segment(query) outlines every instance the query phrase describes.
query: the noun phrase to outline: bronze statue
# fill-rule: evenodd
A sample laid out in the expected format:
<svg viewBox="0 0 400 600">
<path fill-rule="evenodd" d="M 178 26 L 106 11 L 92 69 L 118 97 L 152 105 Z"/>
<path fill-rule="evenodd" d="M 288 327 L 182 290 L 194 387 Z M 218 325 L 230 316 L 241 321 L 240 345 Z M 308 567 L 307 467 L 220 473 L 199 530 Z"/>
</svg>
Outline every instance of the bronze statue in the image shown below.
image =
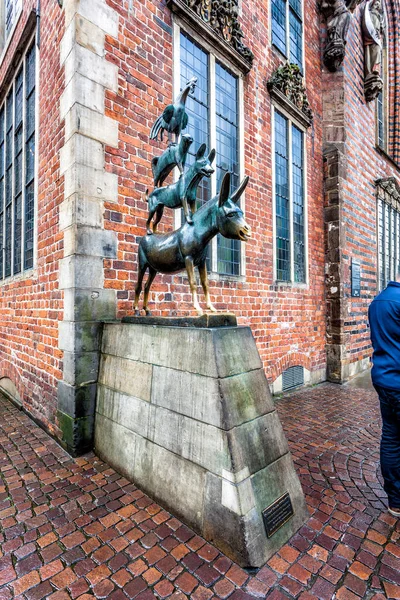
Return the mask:
<svg viewBox="0 0 400 600">
<path fill-rule="evenodd" d="M 193 224 L 185 223 L 179 230 L 164 234 L 146 235 L 141 239 L 138 250 L 139 258 L 138 280 L 135 290 L 135 298 L 134 305 L 135 315 L 139 316 L 140 312 L 138 307 L 144 274 L 149 270 L 149 275 L 145 286 L 143 308 L 147 316 L 151 314 L 148 308 L 148 300 L 150 288 L 157 273 L 175 273 L 186 269 L 188 276 L 194 307 L 199 315 L 204 314 L 198 302 L 194 267 L 198 267 L 207 307 L 211 311 L 216 311 L 210 300 L 206 261 L 208 244 L 218 232 L 227 238 L 247 241 L 251 236 L 251 231 L 244 219 L 243 212 L 237 204 L 250 179 L 246 176 L 235 192 L 230 195 L 230 173 L 226 173 L 224 177 L 219 195 L 210 200 L 200 208 L 193 216 Z"/>
<path fill-rule="evenodd" d="M 382 38 L 384 30 L 384 23 L 381 0 L 369 0 L 365 5 L 362 17 L 362 28 L 364 47 L 364 89 L 367 102 L 376 98 L 383 89 L 383 82 L 380 76 L 381 63 L 382 57 Z"/>
<path fill-rule="evenodd" d="M 181 175 L 178 181 L 168 186 L 156 188 L 153 191 L 147 198 L 149 209 L 149 215 L 146 224 L 148 236 L 155 232 L 163 214 L 164 207 L 175 208 L 183 207 L 185 218 L 188 223 L 192 225 L 192 215 L 196 209 L 196 201 L 197 189 L 203 177 L 210 177 L 214 170 L 211 165 L 215 157 L 215 152 L 214 148 L 206 157 L 206 145 L 202 144 L 199 148 L 195 157 L 195 161 L 186 172 Z M 153 224 L 153 231 L 151 230 L 150 225 L 152 218 L 156 213 L 156 217 Z"/>
<path fill-rule="evenodd" d="M 347 39 L 347 35 L 351 18 L 351 14 L 343 0 L 321 0 L 320 9 L 326 21 L 327 31 L 327 40 L 323 55 L 324 63 L 330 72 L 335 72 L 339 68 L 343 61 L 345 56 L 345 48 Z"/>
<path fill-rule="evenodd" d="M 168 147 L 160 157 L 154 157 L 151 163 L 155 187 L 161 187 L 165 179 L 175 166 L 177 166 L 181 175 L 183 173 L 187 155 L 189 148 L 193 141 L 193 138 L 187 134 L 183 134 L 178 144 L 174 143 L 169 145 Z"/>
<path fill-rule="evenodd" d="M 182 130 L 186 128 L 188 121 L 188 117 L 185 108 L 187 98 L 189 93 L 193 91 L 197 83 L 197 77 L 193 77 L 178 96 L 173 104 L 168 105 L 164 110 L 161 116 L 158 117 L 153 126 L 150 133 L 150 139 L 158 139 L 158 135 L 160 134 L 160 139 L 162 142 L 164 130 L 168 131 L 168 138 L 170 144 L 172 141 L 172 134 L 175 134 L 175 143 L 177 143 Z"/>
</svg>

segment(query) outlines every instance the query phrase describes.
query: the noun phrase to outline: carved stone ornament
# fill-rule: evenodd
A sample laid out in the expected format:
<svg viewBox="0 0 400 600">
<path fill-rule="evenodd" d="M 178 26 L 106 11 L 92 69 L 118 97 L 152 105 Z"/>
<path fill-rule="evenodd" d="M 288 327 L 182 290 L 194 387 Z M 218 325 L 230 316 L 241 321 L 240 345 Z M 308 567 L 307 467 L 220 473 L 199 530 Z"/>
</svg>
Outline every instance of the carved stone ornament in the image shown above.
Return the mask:
<svg viewBox="0 0 400 600">
<path fill-rule="evenodd" d="M 287 62 L 275 71 L 267 83 L 267 87 L 271 97 L 284 107 L 291 114 L 305 126 L 308 127 L 311 123 L 313 116 L 307 97 L 302 75 L 298 65 Z"/>
<path fill-rule="evenodd" d="M 383 11 L 382 7 L 381 0 L 368 0 L 365 5 L 362 15 L 361 21 L 364 47 L 364 89 L 366 101 L 369 102 L 377 98 L 383 88 L 383 82 L 380 76 L 381 63 L 382 57 L 382 40 L 384 25 Z"/>
<path fill-rule="evenodd" d="M 394 177 L 385 178 L 377 179 L 375 183 L 377 187 L 377 197 L 388 205 L 393 206 L 394 209 L 400 212 L 400 185 Z"/>
<path fill-rule="evenodd" d="M 344 60 L 347 35 L 352 15 L 344 0 L 322 0 L 320 4 L 320 10 L 325 19 L 327 28 L 327 40 L 323 55 L 324 65 L 332 72 L 336 72 Z M 354 1 L 351 6 L 357 6 Z"/>
<path fill-rule="evenodd" d="M 226 46 L 232 48 L 239 56 L 241 60 L 243 70 L 248 71 L 252 66 L 254 56 L 251 50 L 243 43 L 242 39 L 244 35 L 238 20 L 239 11 L 238 6 L 238 0 L 166 0 L 169 8 L 174 12 L 181 15 L 206 38 L 210 38 L 210 33 L 217 34 L 211 41 L 218 42 L 218 38 L 225 42 L 224 47 L 219 49 L 226 50 Z"/>
</svg>

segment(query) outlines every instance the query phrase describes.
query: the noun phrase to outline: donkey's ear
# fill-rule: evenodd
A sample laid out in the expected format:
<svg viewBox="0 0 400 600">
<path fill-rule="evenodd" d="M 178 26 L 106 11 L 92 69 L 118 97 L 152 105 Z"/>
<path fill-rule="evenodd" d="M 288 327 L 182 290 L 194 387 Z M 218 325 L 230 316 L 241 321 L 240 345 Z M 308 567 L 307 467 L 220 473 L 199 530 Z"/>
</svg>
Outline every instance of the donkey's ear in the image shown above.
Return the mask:
<svg viewBox="0 0 400 600">
<path fill-rule="evenodd" d="M 249 180 L 249 176 L 246 176 L 241 183 L 234 193 L 231 195 L 231 199 L 234 203 L 238 203 L 239 200 L 245 189 L 247 185 Z"/>
<path fill-rule="evenodd" d="M 229 198 L 230 188 L 231 173 L 227 172 L 224 176 L 221 186 L 219 194 L 219 198 L 218 205 L 220 208 L 227 200 Z"/>
<path fill-rule="evenodd" d="M 205 153 L 206 149 L 206 145 L 204 142 L 199 148 L 197 151 L 196 156 L 196 160 L 197 160 L 203 157 Z"/>
<path fill-rule="evenodd" d="M 210 163 L 212 163 L 214 161 L 216 154 L 216 150 L 214 149 L 212 149 L 209 154 L 208 158 Z"/>
</svg>

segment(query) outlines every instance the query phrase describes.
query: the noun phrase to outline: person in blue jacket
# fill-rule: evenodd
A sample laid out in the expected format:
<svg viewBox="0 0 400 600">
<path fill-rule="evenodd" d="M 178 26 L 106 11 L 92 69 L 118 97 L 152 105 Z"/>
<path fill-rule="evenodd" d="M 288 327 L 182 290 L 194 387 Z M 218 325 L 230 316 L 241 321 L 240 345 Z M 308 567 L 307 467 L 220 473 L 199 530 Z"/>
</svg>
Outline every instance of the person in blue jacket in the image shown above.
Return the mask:
<svg viewBox="0 0 400 600">
<path fill-rule="evenodd" d="M 373 384 L 379 396 L 382 419 L 382 432 L 380 452 L 381 468 L 384 481 L 384 489 L 388 496 L 389 508 L 389 513 L 400 518 L 400 271 L 395 281 L 390 281 L 385 289 L 370 304 L 368 313 L 373 351 L 373 365 L 371 373 Z"/>
</svg>

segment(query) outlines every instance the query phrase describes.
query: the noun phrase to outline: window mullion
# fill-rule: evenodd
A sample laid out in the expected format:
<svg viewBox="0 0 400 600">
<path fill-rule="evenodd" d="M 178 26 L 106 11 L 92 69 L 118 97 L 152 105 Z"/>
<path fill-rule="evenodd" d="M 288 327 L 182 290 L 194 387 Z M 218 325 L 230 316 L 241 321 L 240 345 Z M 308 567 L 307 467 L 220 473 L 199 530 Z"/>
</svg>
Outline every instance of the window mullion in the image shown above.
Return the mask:
<svg viewBox="0 0 400 600">
<path fill-rule="evenodd" d="M 288 120 L 288 175 L 289 197 L 289 233 L 290 241 L 289 245 L 290 255 L 290 280 L 293 284 L 294 280 L 294 246 L 293 207 L 293 167 L 292 130 L 293 124 Z"/>
<path fill-rule="evenodd" d="M 209 100 L 210 104 L 209 117 L 209 131 L 210 147 L 208 151 L 213 148 L 216 148 L 217 143 L 216 128 L 216 88 L 215 65 L 215 56 L 209 53 Z M 211 248 L 211 271 L 216 272 L 218 267 L 217 258 L 217 235 L 212 239 Z M 211 177 L 211 196 L 214 197 L 217 193 L 217 171 L 214 165 L 215 170 Z"/>
<path fill-rule="evenodd" d="M 289 15 L 290 11 L 289 0 L 286 0 L 285 6 L 286 12 L 286 56 L 290 63 L 290 17 Z"/>
<path fill-rule="evenodd" d="M 11 276 L 15 275 L 14 274 L 14 248 L 15 238 L 14 234 L 15 222 L 15 213 L 14 215 L 15 207 L 15 120 L 16 122 L 15 115 L 16 106 L 15 97 L 15 78 L 12 85 L 13 92 L 12 95 L 12 134 L 11 138 L 12 142 L 11 158 L 12 162 L 11 171 L 12 175 L 11 176 Z"/>
<path fill-rule="evenodd" d="M 22 124 L 22 152 L 21 195 L 22 193 L 21 200 L 21 271 L 24 271 L 25 263 L 25 205 L 26 187 L 25 183 L 26 179 L 26 145 L 25 141 L 26 137 L 26 100 L 25 102 L 26 94 L 26 61 L 24 57 L 23 66 L 23 79 Z"/>
</svg>

